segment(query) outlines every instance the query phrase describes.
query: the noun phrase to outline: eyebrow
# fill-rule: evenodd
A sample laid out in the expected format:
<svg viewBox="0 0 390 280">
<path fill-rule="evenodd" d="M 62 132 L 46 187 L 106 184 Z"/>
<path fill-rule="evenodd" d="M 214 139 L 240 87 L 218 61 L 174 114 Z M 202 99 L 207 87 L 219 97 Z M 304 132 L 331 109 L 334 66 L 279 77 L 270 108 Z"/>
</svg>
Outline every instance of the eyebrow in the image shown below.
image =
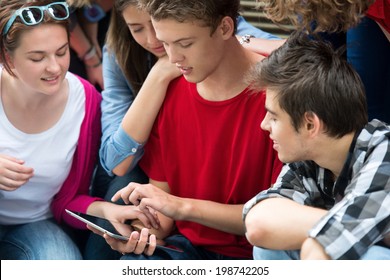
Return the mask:
<svg viewBox="0 0 390 280">
<path fill-rule="evenodd" d="M 273 111 L 266 106 L 265 107 L 266 111 L 276 116 L 277 116 L 277 113 Z"/>
<path fill-rule="evenodd" d="M 41 53 L 45 53 L 45 51 L 35 50 L 31 51 L 26 53 L 28 54 Z M 69 46 L 69 42 L 66 43 L 60 47 L 55 51 L 57 51 L 61 50 L 68 46 Z"/>
<path fill-rule="evenodd" d="M 172 42 L 175 43 L 173 44 L 180 43 L 181 41 L 190 40 L 194 39 L 194 37 L 184 37 L 186 38 L 181 38 Z"/>
</svg>

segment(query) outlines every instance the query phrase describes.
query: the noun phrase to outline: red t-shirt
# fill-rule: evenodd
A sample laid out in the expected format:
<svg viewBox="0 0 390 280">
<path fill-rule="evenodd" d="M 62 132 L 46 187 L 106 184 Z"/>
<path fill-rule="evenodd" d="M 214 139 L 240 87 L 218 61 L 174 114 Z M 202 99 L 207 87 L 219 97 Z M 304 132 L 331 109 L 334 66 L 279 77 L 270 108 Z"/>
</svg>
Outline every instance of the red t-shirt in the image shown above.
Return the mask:
<svg viewBox="0 0 390 280">
<path fill-rule="evenodd" d="M 139 163 L 151 179 L 168 182 L 172 194 L 180 197 L 207 200 L 228 204 L 243 204 L 262 190 L 268 188 L 276 179 L 282 165 L 279 160 L 267 133 L 260 128 L 260 124 L 265 115 L 265 95 L 261 93 L 250 93 L 247 89 L 233 99 L 217 102 L 207 101 L 198 94 L 195 84 L 188 82 L 181 76 L 170 84 L 165 100 L 145 148 L 145 154 Z M 187 237 L 195 245 L 202 246 L 211 251 L 229 256 L 247 258 L 252 258 L 252 248 L 244 236 L 239 236 L 219 231 L 193 222 L 177 221 L 176 225 L 180 233 Z"/>
<path fill-rule="evenodd" d="M 376 0 L 369 8 L 366 14 L 367 16 L 368 17 L 374 20 L 380 24 L 386 31 L 390 33 L 390 0 Z"/>
</svg>

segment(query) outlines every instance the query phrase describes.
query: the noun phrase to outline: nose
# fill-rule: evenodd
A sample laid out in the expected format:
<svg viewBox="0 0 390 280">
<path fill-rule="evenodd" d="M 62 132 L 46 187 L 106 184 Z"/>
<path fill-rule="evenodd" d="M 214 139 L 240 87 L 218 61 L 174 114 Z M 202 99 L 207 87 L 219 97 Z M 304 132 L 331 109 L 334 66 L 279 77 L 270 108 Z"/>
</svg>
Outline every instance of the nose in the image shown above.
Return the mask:
<svg viewBox="0 0 390 280">
<path fill-rule="evenodd" d="M 160 42 L 157 38 L 156 35 L 156 33 L 153 27 L 151 27 L 147 35 L 147 42 L 149 46 L 155 46 L 161 43 Z"/>
<path fill-rule="evenodd" d="M 262 129 L 266 131 L 270 131 L 269 120 L 269 113 L 267 112 L 265 116 L 260 125 L 261 129 Z"/>
<path fill-rule="evenodd" d="M 53 73 L 59 72 L 61 68 L 60 64 L 57 59 L 56 56 L 51 56 L 49 60 L 46 69 L 48 72 Z"/>
<path fill-rule="evenodd" d="M 165 46 L 166 51 L 168 56 L 171 63 L 176 64 L 174 63 L 179 63 L 184 60 L 184 56 L 178 52 L 176 48 L 169 46 Z"/>
</svg>

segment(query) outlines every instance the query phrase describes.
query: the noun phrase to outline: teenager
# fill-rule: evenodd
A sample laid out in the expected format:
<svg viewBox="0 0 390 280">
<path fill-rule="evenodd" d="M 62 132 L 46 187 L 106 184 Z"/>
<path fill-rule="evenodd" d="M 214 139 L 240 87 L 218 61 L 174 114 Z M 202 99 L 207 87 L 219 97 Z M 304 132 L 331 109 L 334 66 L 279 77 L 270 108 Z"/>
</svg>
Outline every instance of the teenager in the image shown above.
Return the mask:
<svg viewBox="0 0 390 280">
<path fill-rule="evenodd" d="M 0 259 L 81 259 L 80 251 L 68 234 L 68 225 L 81 229 L 86 229 L 86 225 L 66 214 L 65 209 L 86 213 L 119 221 L 137 218 L 144 222 L 145 226 L 151 228 L 151 222 L 133 206 L 119 206 L 88 195 L 92 174 L 95 167 L 101 134 L 100 117 L 100 106 L 101 96 L 89 82 L 68 72 L 69 62 L 69 38 L 68 25 L 69 9 L 66 2 L 38 1 L 2 1 L 0 5 L 0 131 Z M 141 234 L 134 232 L 127 243 L 129 250 L 141 250 L 147 254 L 154 250 L 155 236 L 148 237 L 148 228 Z M 150 242 L 151 246 L 146 247 L 146 242 Z"/>
<path fill-rule="evenodd" d="M 171 82 L 149 138 L 145 146 L 145 153 L 140 161 L 140 165 L 149 177 L 151 184 L 144 185 L 131 183 L 114 195 L 113 201 L 122 198 L 126 204 L 131 202 L 147 213 L 152 209 L 158 211 L 161 225 L 170 220 L 171 231 L 166 231 L 165 243 L 181 249 L 183 253 L 174 253 L 170 251 L 156 250 L 152 256 L 126 254 L 123 259 L 145 258 L 150 259 L 251 259 L 252 248 L 245 238 L 241 214 L 244 201 L 265 186 L 270 186 L 280 171 L 281 164 L 272 148 L 272 143 L 266 133 L 256 129 L 264 115 L 264 96 L 250 92 L 243 79 L 244 73 L 263 57 L 244 48 L 235 37 L 237 16 L 240 3 L 235 0 L 196 1 L 158 0 L 156 1 L 140 1 L 151 16 L 157 39 L 163 43 L 171 63 L 180 69 L 182 76 Z M 111 239 L 108 244 L 120 251 L 121 243 Z"/>
<path fill-rule="evenodd" d="M 368 123 L 366 99 L 363 85 L 358 75 L 340 54 L 335 53 L 330 45 L 320 41 L 308 39 L 307 35 L 297 33 L 290 36 L 285 44 L 260 63 L 250 75 L 255 89 L 266 89 L 266 104 L 267 114 L 261 124 L 262 129 L 269 132 L 270 137 L 281 161 L 286 163 L 277 181 L 271 189 L 260 192 L 244 206 L 244 217 L 248 240 L 255 246 L 254 259 L 390 259 L 389 239 L 390 231 L 390 156 L 389 144 L 390 127 L 376 118 Z"/>
</svg>

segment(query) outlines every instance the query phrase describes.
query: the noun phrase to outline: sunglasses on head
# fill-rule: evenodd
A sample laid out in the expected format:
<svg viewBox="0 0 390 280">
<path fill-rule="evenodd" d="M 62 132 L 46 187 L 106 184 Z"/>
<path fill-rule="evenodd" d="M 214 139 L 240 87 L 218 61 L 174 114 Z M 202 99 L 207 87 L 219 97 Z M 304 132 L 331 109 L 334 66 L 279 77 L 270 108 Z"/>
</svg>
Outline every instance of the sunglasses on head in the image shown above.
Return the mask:
<svg viewBox="0 0 390 280">
<path fill-rule="evenodd" d="M 17 10 L 13 14 L 6 24 L 3 31 L 3 36 L 7 34 L 10 28 L 15 21 L 18 16 L 24 24 L 29 26 L 36 25 L 42 22 L 44 18 L 44 12 L 46 11 L 53 19 L 58 20 L 66 20 L 69 16 L 69 8 L 67 2 L 55 2 L 49 4 L 45 6 L 34 6 L 24 7 Z"/>
</svg>

